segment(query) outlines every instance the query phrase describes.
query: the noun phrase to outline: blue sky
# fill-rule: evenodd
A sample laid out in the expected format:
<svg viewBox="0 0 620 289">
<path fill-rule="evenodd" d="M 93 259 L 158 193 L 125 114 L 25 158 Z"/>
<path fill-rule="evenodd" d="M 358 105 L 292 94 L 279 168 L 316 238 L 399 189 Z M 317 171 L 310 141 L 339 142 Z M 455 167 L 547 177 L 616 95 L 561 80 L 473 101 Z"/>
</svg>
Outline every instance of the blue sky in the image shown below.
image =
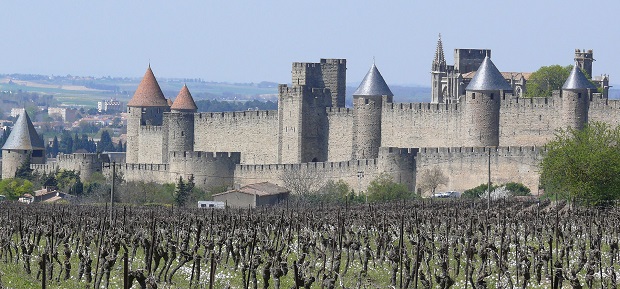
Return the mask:
<svg viewBox="0 0 620 289">
<path fill-rule="evenodd" d="M 348 63 L 347 82 L 360 82 L 375 58 L 379 69 L 389 84 L 429 85 L 431 61 L 434 55 L 438 32 L 442 34 L 447 61 L 453 63 L 453 48 L 489 48 L 493 50 L 493 61 L 501 71 L 534 71 L 543 65 L 572 64 L 575 48 L 595 50 L 594 75 L 609 74 L 613 83 L 620 83 L 619 47 L 620 31 L 617 16 L 620 9 L 620 0 L 605 0 L 593 2 L 566 0 L 535 0 L 513 1 L 496 0 L 444 1 L 437 0 L 381 1 L 316 0 L 312 1 L 127 1 L 46 1 L 1 1 L 0 6 L 0 54 L 0 73 L 22 73 L 93 76 L 142 76 L 149 62 L 158 77 L 202 78 L 211 81 L 244 82 L 272 81 L 280 83 L 290 82 L 291 62 L 318 62 L 320 58 L 346 58 Z"/>
</svg>

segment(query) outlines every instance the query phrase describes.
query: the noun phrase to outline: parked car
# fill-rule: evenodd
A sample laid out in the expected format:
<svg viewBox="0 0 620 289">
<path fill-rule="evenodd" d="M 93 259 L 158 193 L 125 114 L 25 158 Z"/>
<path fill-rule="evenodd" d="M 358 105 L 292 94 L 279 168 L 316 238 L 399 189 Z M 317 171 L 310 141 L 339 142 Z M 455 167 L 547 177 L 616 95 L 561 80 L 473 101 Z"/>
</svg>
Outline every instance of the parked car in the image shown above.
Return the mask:
<svg viewBox="0 0 620 289">
<path fill-rule="evenodd" d="M 449 191 L 445 192 L 442 192 L 436 193 L 431 197 L 434 198 L 459 198 L 461 194 L 459 193 L 461 192 L 453 191 Z"/>
</svg>

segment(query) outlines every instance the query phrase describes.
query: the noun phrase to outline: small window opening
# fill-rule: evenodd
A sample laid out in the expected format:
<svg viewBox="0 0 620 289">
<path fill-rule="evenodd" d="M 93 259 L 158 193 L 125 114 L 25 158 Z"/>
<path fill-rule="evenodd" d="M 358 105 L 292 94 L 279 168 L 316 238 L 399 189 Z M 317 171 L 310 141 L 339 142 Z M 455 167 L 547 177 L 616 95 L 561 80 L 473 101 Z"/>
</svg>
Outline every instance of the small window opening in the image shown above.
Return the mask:
<svg viewBox="0 0 620 289">
<path fill-rule="evenodd" d="M 475 93 L 472 93 L 472 100 L 475 99 Z"/>
</svg>

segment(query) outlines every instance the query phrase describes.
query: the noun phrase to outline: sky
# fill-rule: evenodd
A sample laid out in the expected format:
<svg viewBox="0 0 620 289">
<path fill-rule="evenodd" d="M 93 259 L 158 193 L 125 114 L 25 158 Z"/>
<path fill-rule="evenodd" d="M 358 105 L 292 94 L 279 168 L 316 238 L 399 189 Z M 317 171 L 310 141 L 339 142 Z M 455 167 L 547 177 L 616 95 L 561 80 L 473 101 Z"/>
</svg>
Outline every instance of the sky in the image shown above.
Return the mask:
<svg viewBox="0 0 620 289">
<path fill-rule="evenodd" d="M 230 82 L 251 82 L 270 81 L 280 83 L 291 82 L 291 62 L 318 62 L 322 58 L 347 58 L 347 83 L 359 83 L 374 61 L 388 84 L 430 86 L 430 70 L 439 32 L 442 36 L 447 63 L 453 64 L 453 49 L 458 48 L 492 48 L 492 60 L 501 71 L 531 72 L 544 65 L 572 65 L 575 48 L 594 50 L 594 75 L 609 74 L 612 83 L 620 83 L 620 26 L 618 20 L 620 1 L 528 0 L 517 1 L 489 0 L 450 1 L 442 0 L 424 0 L 369 1 L 359 0 L 268 1 L 212 1 L 208 0 L 174 1 L 132 1 L 108 0 L 102 1 L 34 0 L 30 1 L 1 1 L 0 6 L 0 73 L 21 73 L 55 75 L 141 77 L 149 64 L 157 77 L 174 78 L 201 78 L 207 81 Z"/>
</svg>

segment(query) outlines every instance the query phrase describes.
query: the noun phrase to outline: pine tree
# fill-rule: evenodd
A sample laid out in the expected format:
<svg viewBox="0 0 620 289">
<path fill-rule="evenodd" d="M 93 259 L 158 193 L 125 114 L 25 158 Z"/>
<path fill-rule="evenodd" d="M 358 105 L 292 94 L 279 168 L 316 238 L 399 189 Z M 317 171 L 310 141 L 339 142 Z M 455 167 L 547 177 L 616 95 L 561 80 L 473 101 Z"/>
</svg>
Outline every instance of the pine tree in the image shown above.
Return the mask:
<svg viewBox="0 0 620 289">
<path fill-rule="evenodd" d="M 16 171 L 15 176 L 17 178 L 29 180 L 33 180 L 33 171 L 30 167 L 31 158 L 29 154 L 28 153 L 27 157 L 18 168 Z"/>
<path fill-rule="evenodd" d="M 184 206 L 189 194 L 189 191 L 187 190 L 187 186 L 182 177 L 180 176 L 176 186 L 175 195 L 175 203 L 179 206 Z"/>
<path fill-rule="evenodd" d="M 51 148 L 51 156 L 54 158 L 56 158 L 58 154 L 59 150 L 59 142 L 57 136 L 54 136 L 54 137 Z"/>
</svg>

